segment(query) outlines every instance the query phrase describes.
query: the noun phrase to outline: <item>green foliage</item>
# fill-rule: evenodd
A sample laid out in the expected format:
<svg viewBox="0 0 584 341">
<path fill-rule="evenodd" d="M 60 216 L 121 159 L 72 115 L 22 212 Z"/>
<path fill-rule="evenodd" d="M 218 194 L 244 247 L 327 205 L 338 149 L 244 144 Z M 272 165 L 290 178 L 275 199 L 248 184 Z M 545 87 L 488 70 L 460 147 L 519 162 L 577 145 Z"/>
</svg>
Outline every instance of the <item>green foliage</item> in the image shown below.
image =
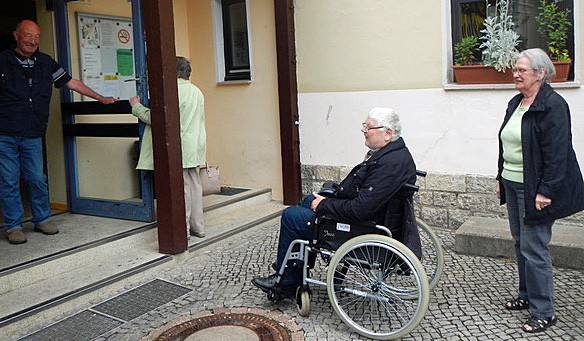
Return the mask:
<svg viewBox="0 0 584 341">
<path fill-rule="evenodd" d="M 568 29 L 572 24 L 569 17 L 570 9 L 560 10 L 555 2 L 551 1 L 541 0 L 538 8 L 540 12 L 535 18 L 536 21 L 539 25 L 538 32 L 543 36 L 546 43 L 547 44 L 550 57 L 554 60 L 561 61 L 569 61 L 570 59 L 567 48 Z"/>
<path fill-rule="evenodd" d="M 454 48 L 455 54 L 455 65 L 459 66 L 462 65 L 468 65 L 473 63 L 477 60 L 475 56 L 479 51 L 479 39 L 475 36 L 469 36 L 462 39 L 459 43 L 455 44 Z"/>
<path fill-rule="evenodd" d="M 515 59 L 518 53 L 516 46 L 520 43 L 519 35 L 513 29 L 514 25 L 512 16 L 509 12 L 509 4 L 508 0 L 497 0 L 495 7 L 495 15 L 487 17 L 484 23 L 485 28 L 480 32 L 484 34 L 480 39 L 485 41 L 479 46 L 482 50 L 483 62 L 486 66 L 493 66 L 497 71 L 502 72 L 514 66 Z M 487 12 L 491 6 L 487 5 Z"/>
</svg>

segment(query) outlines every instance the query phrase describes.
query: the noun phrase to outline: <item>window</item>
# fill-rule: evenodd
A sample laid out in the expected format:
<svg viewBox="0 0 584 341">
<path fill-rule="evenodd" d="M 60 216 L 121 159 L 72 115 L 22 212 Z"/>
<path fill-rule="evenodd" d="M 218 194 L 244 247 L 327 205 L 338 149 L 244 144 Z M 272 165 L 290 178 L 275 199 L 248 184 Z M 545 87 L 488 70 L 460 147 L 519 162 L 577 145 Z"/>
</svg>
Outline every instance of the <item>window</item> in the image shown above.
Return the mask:
<svg viewBox="0 0 584 341">
<path fill-rule="evenodd" d="M 251 46 L 249 36 L 249 28 L 247 3 L 246 0 L 214 0 L 214 11 L 215 45 L 217 65 L 217 82 L 236 81 L 248 81 L 252 80 Z"/>
<path fill-rule="evenodd" d="M 484 20 L 487 15 L 487 1 L 491 6 L 489 10 L 494 9 L 495 0 L 451 0 L 452 48 L 457 43 L 461 41 L 462 38 L 473 35 L 480 37 Z M 512 0 L 510 3 L 510 8 L 515 26 L 515 30 L 520 36 L 521 41 L 517 47 L 520 51 L 525 49 L 537 47 L 547 50 L 547 47 L 541 35 L 538 31 L 538 24 L 535 19 L 539 12 L 538 7 L 541 0 Z M 575 56 L 574 37 L 574 19 L 573 15 L 574 7 L 573 0 L 547 0 L 556 2 L 560 10 L 569 9 L 570 13 L 569 17 L 572 24 L 568 32 L 568 39 L 567 48 L 572 61 L 572 65 L 568 79 L 573 81 L 574 77 L 574 60 Z M 476 59 L 481 60 L 480 55 Z M 454 56 L 454 50 L 452 52 Z"/>
</svg>

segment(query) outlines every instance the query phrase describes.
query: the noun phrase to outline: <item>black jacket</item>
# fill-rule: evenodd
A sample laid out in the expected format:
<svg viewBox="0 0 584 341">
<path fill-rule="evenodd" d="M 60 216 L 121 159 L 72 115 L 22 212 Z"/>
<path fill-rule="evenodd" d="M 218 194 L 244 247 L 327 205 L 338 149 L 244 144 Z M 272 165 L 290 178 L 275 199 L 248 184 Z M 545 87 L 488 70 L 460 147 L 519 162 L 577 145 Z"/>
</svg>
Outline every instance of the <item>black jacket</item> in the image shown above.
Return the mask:
<svg viewBox="0 0 584 341">
<path fill-rule="evenodd" d="M 529 109 L 522 118 L 521 129 L 525 206 L 525 224 L 533 224 L 551 221 L 568 216 L 584 209 L 584 184 L 581 173 L 572 144 L 571 121 L 569 107 L 565 100 L 546 83 L 541 88 Z M 509 102 L 504 120 L 499 133 L 499 152 L 497 178 L 500 182 L 503 168 L 503 149 L 501 139 L 501 131 L 521 101 L 523 96 L 519 93 Z M 535 207 L 535 199 L 537 192 L 553 200 L 551 204 L 539 211 Z M 504 187 L 500 183 L 501 195 L 501 204 L 505 203 Z"/>
<path fill-rule="evenodd" d="M 379 224 L 390 228 L 394 238 L 400 240 L 402 227 L 405 199 L 412 195 L 411 191 L 403 190 L 402 186 L 406 183 L 414 184 L 416 180 L 416 167 L 412 157 L 401 137 L 385 146 L 373 154 L 370 159 L 355 166 L 349 174 L 340 184 L 335 198 L 328 198 L 320 202 L 316 210 L 317 215 L 330 214 L 348 222 L 374 221 Z"/>
<path fill-rule="evenodd" d="M 40 137 L 45 134 L 49 113 L 49 109 L 55 73 L 60 71 L 62 75 L 55 83 L 56 87 L 62 85 L 72 77 L 64 73 L 64 71 L 50 56 L 37 51 L 32 57 L 35 61 L 32 71 L 32 84 L 29 83 L 24 70 L 16 58 L 14 50 L 9 49 L 0 53 L 0 135 L 5 135 L 29 137 Z"/>
</svg>

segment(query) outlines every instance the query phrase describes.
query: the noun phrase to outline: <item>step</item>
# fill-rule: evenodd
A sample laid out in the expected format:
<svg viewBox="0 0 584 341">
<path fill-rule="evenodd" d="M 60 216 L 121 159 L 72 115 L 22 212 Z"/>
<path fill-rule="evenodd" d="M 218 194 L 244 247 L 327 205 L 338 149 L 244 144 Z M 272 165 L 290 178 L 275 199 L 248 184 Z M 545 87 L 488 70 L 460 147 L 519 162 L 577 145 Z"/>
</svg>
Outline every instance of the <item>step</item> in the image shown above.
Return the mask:
<svg viewBox="0 0 584 341">
<path fill-rule="evenodd" d="M 10 335 L 17 331 L 26 330 L 39 321 L 53 318 L 92 298 L 98 297 L 105 292 L 110 292 L 132 278 L 139 276 L 142 271 L 150 271 L 174 264 L 185 258 L 185 254 L 174 256 L 161 255 L 157 250 L 157 230 L 153 228 L 146 228 L 130 235 L 93 246 L 89 245 L 80 250 L 36 262 L 30 262 L 24 267 L 16 267 L 0 274 L 0 339 L 5 340 L 4 335 Z M 238 232 L 278 217 L 285 206 L 278 202 L 271 201 L 271 190 L 250 190 L 227 198 L 205 196 L 205 215 L 206 237 L 201 239 L 193 237 L 189 239 L 189 252 L 195 251 L 232 235 Z"/>
<path fill-rule="evenodd" d="M 510 231 L 508 221 L 504 219 L 477 217 L 471 217 L 455 232 L 455 249 L 458 253 L 471 255 L 492 257 L 515 258 L 514 245 Z M 572 225 L 561 222 L 556 222 L 553 227 L 552 238 L 549 247 L 552 258 L 552 262 L 554 266 L 578 269 L 584 269 L 584 227 Z"/>
</svg>

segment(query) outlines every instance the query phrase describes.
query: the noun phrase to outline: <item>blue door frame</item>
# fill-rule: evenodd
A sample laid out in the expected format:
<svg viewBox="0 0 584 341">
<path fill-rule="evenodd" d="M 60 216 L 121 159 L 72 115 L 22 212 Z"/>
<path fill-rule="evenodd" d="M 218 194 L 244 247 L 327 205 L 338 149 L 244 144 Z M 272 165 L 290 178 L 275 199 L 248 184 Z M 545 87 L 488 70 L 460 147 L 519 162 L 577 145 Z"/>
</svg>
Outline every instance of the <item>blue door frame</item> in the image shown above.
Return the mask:
<svg viewBox="0 0 584 341">
<path fill-rule="evenodd" d="M 151 171 L 139 171 L 141 196 L 142 201 L 123 201 L 83 197 L 79 195 L 78 170 L 76 160 L 76 153 L 75 134 L 71 131 L 78 131 L 79 125 L 75 125 L 75 114 L 70 114 L 75 111 L 64 110 L 62 119 L 64 130 L 70 132 L 64 135 L 65 163 L 67 189 L 68 207 L 70 212 L 74 213 L 142 221 L 154 221 L 154 213 L 153 177 Z M 145 42 L 143 31 L 141 0 L 131 0 L 133 24 L 135 65 L 137 84 L 137 93 L 147 106 L 148 93 L 146 77 Z M 57 54 L 60 65 L 71 72 L 69 36 L 69 30 L 67 22 L 67 2 L 72 0 L 53 0 L 54 7 L 56 28 Z M 63 105 L 69 108 L 83 106 L 81 103 L 73 103 L 72 92 L 65 87 L 61 87 L 61 103 L 71 103 L 71 105 Z M 104 125 L 83 125 L 87 131 L 81 136 L 104 136 L 102 135 L 92 135 L 95 131 L 99 131 Z M 143 123 L 136 124 L 138 133 L 133 135 L 134 137 L 139 134 L 141 140 L 144 129 Z M 98 103 L 84 102 L 89 104 L 89 111 L 96 113 L 95 108 Z M 113 110 L 119 110 L 124 104 L 118 103 Z M 132 127 L 123 124 L 122 130 L 127 127 L 132 132 Z M 132 133 L 121 136 L 131 137 Z"/>
</svg>

